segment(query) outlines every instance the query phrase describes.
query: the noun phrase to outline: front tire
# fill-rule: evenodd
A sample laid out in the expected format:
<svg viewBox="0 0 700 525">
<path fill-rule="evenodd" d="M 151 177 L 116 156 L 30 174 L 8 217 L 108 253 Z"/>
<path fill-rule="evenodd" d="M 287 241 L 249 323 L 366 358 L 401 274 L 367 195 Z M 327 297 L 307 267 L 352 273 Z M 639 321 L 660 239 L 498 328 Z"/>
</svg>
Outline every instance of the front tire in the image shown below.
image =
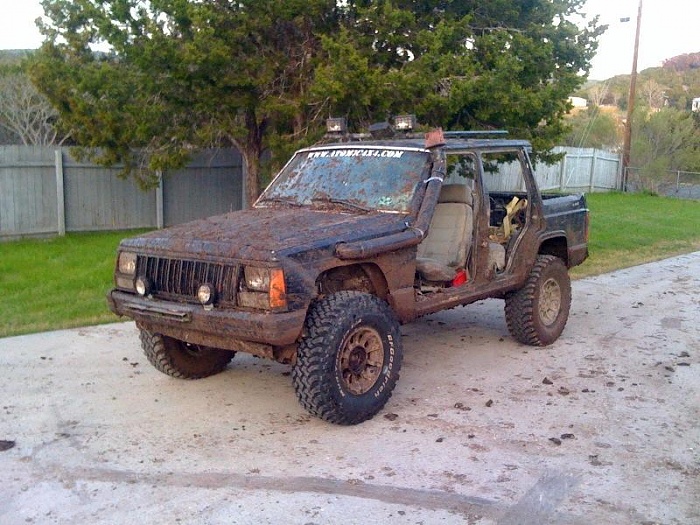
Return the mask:
<svg viewBox="0 0 700 525">
<path fill-rule="evenodd" d="M 210 376 L 223 371 L 234 356 L 235 352 L 200 345 L 190 344 L 180 340 L 142 329 L 140 329 L 140 339 L 143 350 L 148 360 L 156 369 L 165 374 L 179 379 L 198 379 Z"/>
<path fill-rule="evenodd" d="M 505 296 L 505 315 L 508 328 L 513 337 L 522 343 L 535 346 L 546 346 L 553 343 L 561 334 L 568 319 L 571 300 L 571 289 L 570 280 L 566 266 L 560 258 L 549 255 L 539 255 L 524 286 L 520 289 Z"/>
<path fill-rule="evenodd" d="M 394 387 L 398 379 L 402 358 L 402 346 L 398 320 L 387 304 L 373 295 L 352 291 L 343 291 L 326 296 L 312 305 L 306 319 L 304 334 L 297 351 L 297 357 L 292 374 L 294 387 L 301 405 L 312 414 L 328 422 L 344 425 L 358 424 L 371 418 L 382 409 L 391 396 Z"/>
</svg>

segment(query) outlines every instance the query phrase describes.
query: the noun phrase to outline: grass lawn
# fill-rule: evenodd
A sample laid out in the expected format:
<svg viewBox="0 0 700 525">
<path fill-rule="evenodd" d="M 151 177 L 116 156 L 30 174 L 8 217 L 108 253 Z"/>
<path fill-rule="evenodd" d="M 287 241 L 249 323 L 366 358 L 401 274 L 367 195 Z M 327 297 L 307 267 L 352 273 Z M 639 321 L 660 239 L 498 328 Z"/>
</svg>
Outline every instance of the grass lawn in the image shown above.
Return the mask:
<svg viewBox="0 0 700 525">
<path fill-rule="evenodd" d="M 118 318 L 107 309 L 105 296 L 111 287 L 117 246 L 121 239 L 140 232 L 120 232 L 92 233 L 76 233 L 50 239 L 31 239 L 0 243 L 0 337 L 116 321 Z"/>
<path fill-rule="evenodd" d="M 577 278 L 605 273 L 613 270 L 637 265 L 700 250 L 700 201 L 685 200 L 641 194 L 596 193 L 587 195 L 590 217 L 589 257 L 581 266 L 574 268 L 571 272 L 573 278 Z"/>
<path fill-rule="evenodd" d="M 139 232 L 109 232 L 105 233 L 70 234 L 65 237 L 42 240 L 28 240 L 0 243 L 0 337 L 117 321 L 117 317 L 107 309 L 105 295 L 111 287 L 117 245 L 122 238 L 134 235 Z M 589 194 L 588 200 L 591 211 L 590 258 L 582 265 L 572 270 L 574 279 L 700 250 L 700 202 L 636 194 Z"/>
</svg>

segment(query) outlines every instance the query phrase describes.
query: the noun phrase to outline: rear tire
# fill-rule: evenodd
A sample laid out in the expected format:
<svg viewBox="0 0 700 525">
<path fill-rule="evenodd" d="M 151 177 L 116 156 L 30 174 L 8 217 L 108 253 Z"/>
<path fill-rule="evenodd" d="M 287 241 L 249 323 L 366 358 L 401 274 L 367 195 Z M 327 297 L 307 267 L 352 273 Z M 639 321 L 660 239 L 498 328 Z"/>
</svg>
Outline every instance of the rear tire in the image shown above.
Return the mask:
<svg viewBox="0 0 700 525">
<path fill-rule="evenodd" d="M 156 333 L 141 329 L 140 334 L 141 345 L 145 354 L 149 361 L 156 369 L 165 374 L 180 379 L 198 379 L 210 376 L 223 371 L 234 356 L 236 352 L 192 344 Z"/>
<path fill-rule="evenodd" d="M 571 289 L 570 280 L 566 266 L 560 258 L 549 255 L 539 255 L 524 286 L 520 289 L 505 296 L 505 315 L 508 328 L 513 337 L 522 343 L 535 346 L 545 346 L 553 343 L 561 334 L 568 319 L 571 300 Z"/>
<path fill-rule="evenodd" d="M 344 425 L 357 424 L 371 418 L 382 409 L 391 396 L 394 387 L 398 379 L 402 358 L 402 346 L 398 320 L 388 305 L 380 299 L 372 295 L 354 291 L 342 291 L 327 296 L 312 305 L 307 316 L 304 333 L 297 351 L 297 357 L 292 374 L 294 387 L 301 405 L 312 414 L 328 422 Z"/>
</svg>

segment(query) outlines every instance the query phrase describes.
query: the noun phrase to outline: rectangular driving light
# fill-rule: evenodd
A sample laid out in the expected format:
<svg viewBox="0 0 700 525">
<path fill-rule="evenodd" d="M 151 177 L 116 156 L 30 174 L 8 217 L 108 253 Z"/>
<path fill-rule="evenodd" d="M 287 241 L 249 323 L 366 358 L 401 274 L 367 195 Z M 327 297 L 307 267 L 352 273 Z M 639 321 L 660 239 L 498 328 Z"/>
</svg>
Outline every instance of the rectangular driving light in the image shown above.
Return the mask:
<svg viewBox="0 0 700 525">
<path fill-rule="evenodd" d="M 409 114 L 405 115 L 399 115 L 394 118 L 394 129 L 398 131 L 409 131 L 413 130 L 416 126 L 416 116 L 413 114 Z"/>
<path fill-rule="evenodd" d="M 347 123 L 345 118 L 341 117 L 337 118 L 327 118 L 326 122 L 327 133 L 335 133 L 342 134 L 347 132 Z"/>
</svg>

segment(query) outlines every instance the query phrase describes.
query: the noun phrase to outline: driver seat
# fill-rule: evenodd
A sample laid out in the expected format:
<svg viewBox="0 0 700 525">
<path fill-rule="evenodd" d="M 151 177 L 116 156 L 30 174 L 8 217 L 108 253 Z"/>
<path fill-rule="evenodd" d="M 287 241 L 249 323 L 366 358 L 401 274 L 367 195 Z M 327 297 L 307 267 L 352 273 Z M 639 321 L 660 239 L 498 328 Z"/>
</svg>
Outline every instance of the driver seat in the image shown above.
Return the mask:
<svg viewBox="0 0 700 525">
<path fill-rule="evenodd" d="M 442 187 L 430 226 L 429 233 L 417 247 L 417 271 L 421 278 L 427 281 L 452 281 L 456 274 L 458 269 L 465 267 L 468 253 L 472 241 L 473 223 L 472 196 L 469 186 L 462 184 L 447 184 Z"/>
</svg>

